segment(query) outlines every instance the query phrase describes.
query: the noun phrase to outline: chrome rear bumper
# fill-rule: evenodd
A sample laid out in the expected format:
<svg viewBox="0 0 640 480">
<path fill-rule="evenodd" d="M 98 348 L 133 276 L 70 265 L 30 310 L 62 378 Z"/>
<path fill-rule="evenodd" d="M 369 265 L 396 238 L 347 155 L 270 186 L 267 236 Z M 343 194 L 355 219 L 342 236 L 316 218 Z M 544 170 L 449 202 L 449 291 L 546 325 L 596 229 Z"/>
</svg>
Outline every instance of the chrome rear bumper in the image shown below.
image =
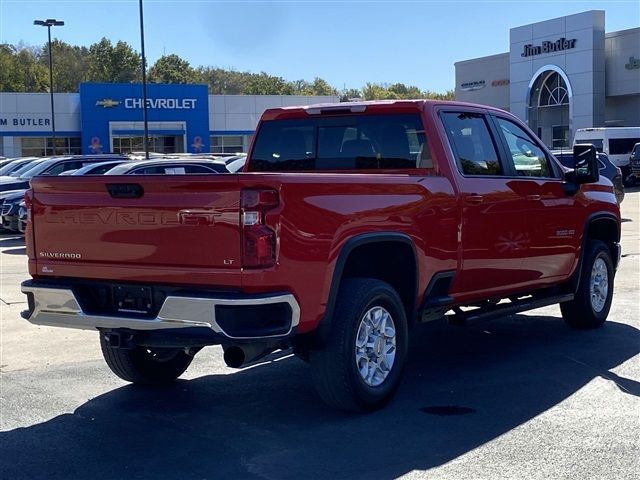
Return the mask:
<svg viewBox="0 0 640 480">
<path fill-rule="evenodd" d="M 88 314 L 84 312 L 73 291 L 67 288 L 34 285 L 30 280 L 22 284 L 22 292 L 29 297 L 30 310 L 23 312 L 23 317 L 33 324 L 40 325 L 92 330 L 97 329 L 126 329 L 144 331 L 191 328 L 196 327 L 209 329 L 225 338 L 234 339 L 274 338 L 287 336 L 298 325 L 300 317 L 300 307 L 292 294 L 280 294 L 269 296 L 256 296 L 237 298 L 211 298 L 168 296 L 164 301 L 156 317 L 147 319 L 141 318 Z M 292 311 L 288 332 L 275 335 L 234 336 L 225 331 L 216 320 L 216 306 L 230 307 L 263 306 L 286 303 Z"/>
</svg>

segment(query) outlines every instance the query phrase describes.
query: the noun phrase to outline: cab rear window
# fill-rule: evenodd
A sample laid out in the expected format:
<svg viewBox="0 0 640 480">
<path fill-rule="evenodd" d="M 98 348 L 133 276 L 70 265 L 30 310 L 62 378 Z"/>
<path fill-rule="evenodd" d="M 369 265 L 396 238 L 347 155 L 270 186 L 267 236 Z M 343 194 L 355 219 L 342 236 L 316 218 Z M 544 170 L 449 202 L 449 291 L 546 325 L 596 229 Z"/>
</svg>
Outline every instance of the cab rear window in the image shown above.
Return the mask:
<svg viewBox="0 0 640 480">
<path fill-rule="evenodd" d="M 249 165 L 251 171 L 353 170 L 428 168 L 432 166 L 421 119 L 418 114 L 401 115 L 356 115 L 267 121 L 262 123 L 257 135 Z"/>
</svg>

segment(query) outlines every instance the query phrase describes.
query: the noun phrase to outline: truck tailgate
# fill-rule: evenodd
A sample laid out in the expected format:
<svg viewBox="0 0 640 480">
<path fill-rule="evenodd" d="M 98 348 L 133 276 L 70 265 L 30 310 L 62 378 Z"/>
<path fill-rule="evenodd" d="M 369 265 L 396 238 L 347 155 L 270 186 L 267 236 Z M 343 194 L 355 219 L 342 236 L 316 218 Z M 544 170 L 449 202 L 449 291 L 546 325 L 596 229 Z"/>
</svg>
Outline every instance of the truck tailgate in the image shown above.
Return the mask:
<svg viewBox="0 0 640 480">
<path fill-rule="evenodd" d="M 35 178 L 32 182 L 33 193 L 31 262 L 36 262 L 37 275 L 50 274 L 57 276 L 85 276 L 94 268 L 98 279 L 108 270 L 111 279 L 145 280 L 144 275 L 131 272 L 153 271 L 155 277 L 161 270 L 193 274 L 192 283 L 201 283 L 203 274 L 218 285 L 240 285 L 239 185 L 237 175 L 183 176 L 116 176 Z M 188 277 L 178 275 L 179 283 L 190 283 Z M 224 275 L 224 282 L 209 276 L 216 273 Z M 45 263 L 54 266 L 47 269 L 38 268 Z"/>
</svg>

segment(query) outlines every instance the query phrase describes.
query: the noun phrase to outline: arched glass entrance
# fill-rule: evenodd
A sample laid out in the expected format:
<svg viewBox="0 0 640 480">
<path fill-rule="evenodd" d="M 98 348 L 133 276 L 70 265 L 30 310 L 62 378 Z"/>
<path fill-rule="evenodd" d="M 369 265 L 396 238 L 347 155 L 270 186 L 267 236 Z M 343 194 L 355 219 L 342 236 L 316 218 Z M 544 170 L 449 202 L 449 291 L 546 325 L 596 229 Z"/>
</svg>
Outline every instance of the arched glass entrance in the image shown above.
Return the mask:
<svg viewBox="0 0 640 480">
<path fill-rule="evenodd" d="M 528 123 L 530 127 L 542 140 L 549 147 L 555 149 L 571 147 L 571 90 L 564 75 L 558 68 L 546 67 L 539 71 L 530 85 L 528 103 Z"/>
</svg>

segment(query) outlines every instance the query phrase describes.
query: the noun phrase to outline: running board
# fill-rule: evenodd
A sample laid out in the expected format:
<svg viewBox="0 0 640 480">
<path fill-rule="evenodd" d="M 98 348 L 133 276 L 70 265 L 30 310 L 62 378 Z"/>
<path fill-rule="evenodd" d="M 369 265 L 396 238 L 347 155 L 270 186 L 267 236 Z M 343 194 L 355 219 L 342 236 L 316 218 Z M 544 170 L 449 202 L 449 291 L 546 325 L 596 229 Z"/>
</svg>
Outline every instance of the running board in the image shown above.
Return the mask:
<svg viewBox="0 0 640 480">
<path fill-rule="evenodd" d="M 463 324 L 469 321 L 484 320 L 495 317 L 508 315 L 552 305 L 574 300 L 574 293 L 565 294 L 533 298 L 532 297 L 521 299 L 507 303 L 499 304 L 489 307 L 483 307 L 469 311 L 462 311 L 456 308 L 456 313 L 451 315 L 447 315 L 448 323 L 459 325 Z"/>
</svg>

